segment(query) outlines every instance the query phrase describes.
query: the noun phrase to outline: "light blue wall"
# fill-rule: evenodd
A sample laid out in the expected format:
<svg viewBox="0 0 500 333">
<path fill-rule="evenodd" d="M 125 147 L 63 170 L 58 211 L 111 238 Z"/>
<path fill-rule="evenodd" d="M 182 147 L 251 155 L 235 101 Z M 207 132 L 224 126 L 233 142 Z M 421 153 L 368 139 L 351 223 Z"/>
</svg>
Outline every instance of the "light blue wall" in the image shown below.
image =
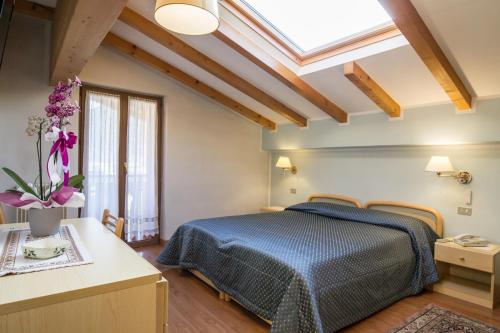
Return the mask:
<svg viewBox="0 0 500 333">
<path fill-rule="evenodd" d="M 307 129 L 302 129 L 292 124 L 279 126 L 278 130 L 274 133 L 263 129 L 263 150 L 270 150 L 345 147 L 383 146 L 390 145 L 427 145 L 500 142 L 500 99 L 491 99 L 478 101 L 474 113 L 456 114 L 453 105 L 449 104 L 405 110 L 402 120 L 391 120 L 383 113 L 377 113 L 359 116 L 351 116 L 348 125 L 339 125 L 334 119 L 311 121 Z"/>
<path fill-rule="evenodd" d="M 280 155 L 289 156 L 298 169 L 298 175 L 284 175 L 280 169 L 272 167 L 270 205 L 288 205 L 306 200 L 311 193 L 316 192 L 346 194 L 357 198 L 364 202 L 375 199 L 405 201 L 430 206 L 440 211 L 445 219 L 445 235 L 454 235 L 466 232 L 478 234 L 500 244 L 500 100 L 480 101 L 475 114 L 456 115 L 451 106 L 429 107 L 407 111 L 403 121 L 387 121 L 385 114 L 374 114 L 351 118 L 351 125 L 340 127 L 330 120 L 313 122 L 308 129 L 297 129 L 293 126 L 283 126 L 275 133 L 263 133 L 263 149 L 275 150 L 272 155 L 272 166 Z M 456 168 L 470 171 L 474 178 L 470 185 L 462 185 L 450 178 L 439 178 L 431 173 L 423 172 L 431 155 L 448 155 Z M 468 189 L 473 191 L 472 216 L 460 216 L 456 212 L 458 206 L 464 206 Z M 471 143 L 498 142 L 486 144 L 457 145 L 464 142 Z M 296 149 L 278 151 L 282 148 L 313 148 L 308 150 Z M 290 188 L 297 188 L 297 194 L 290 194 Z M 451 143 L 454 145 L 435 145 L 439 143 Z"/>
</svg>

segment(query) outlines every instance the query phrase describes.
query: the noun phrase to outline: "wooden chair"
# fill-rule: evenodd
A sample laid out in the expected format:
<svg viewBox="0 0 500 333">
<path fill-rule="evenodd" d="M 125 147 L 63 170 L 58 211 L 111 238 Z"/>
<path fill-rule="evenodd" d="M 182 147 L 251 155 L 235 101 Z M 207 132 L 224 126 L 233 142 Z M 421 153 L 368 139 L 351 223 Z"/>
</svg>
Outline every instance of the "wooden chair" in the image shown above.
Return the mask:
<svg viewBox="0 0 500 333">
<path fill-rule="evenodd" d="M 0 207 L 0 224 L 2 224 L 6 223 L 5 216 L 2 206 L 1 204 Z"/>
<path fill-rule="evenodd" d="M 110 214 L 110 213 L 109 209 L 105 209 L 103 213 L 102 222 L 103 225 L 110 230 L 115 233 L 115 235 L 121 238 L 122 236 L 124 225 L 124 219 L 122 218 L 118 218 Z"/>
</svg>

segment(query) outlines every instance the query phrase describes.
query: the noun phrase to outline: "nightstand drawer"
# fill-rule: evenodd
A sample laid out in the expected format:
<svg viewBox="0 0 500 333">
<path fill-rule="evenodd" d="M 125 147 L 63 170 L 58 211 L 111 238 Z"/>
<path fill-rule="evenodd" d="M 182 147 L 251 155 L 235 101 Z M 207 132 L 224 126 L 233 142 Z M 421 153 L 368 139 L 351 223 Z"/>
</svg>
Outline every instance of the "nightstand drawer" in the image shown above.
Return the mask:
<svg viewBox="0 0 500 333">
<path fill-rule="evenodd" d="M 493 273 L 494 268 L 492 257 L 486 253 L 474 252 L 462 247 L 439 246 L 439 243 L 436 243 L 435 252 L 435 259 L 444 262 L 479 270 L 487 272 Z"/>
</svg>

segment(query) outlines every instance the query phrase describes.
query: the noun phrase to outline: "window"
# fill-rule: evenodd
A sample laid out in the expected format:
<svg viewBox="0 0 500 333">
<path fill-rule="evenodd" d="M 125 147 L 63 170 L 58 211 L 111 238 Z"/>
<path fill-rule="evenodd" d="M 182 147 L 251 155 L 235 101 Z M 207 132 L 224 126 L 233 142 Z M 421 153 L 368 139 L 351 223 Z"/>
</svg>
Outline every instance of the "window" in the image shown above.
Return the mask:
<svg viewBox="0 0 500 333">
<path fill-rule="evenodd" d="M 116 214 L 119 212 L 119 146 L 120 138 L 119 134 L 120 112 L 120 96 L 103 93 L 89 91 L 86 95 L 86 109 L 81 112 L 85 112 L 85 140 L 83 157 L 85 162 L 82 165 L 85 178 L 85 187 L 86 203 L 83 210 L 85 216 L 94 217 L 99 219 L 104 209 L 109 209 Z"/>
<path fill-rule="evenodd" d="M 110 209 L 112 213 L 125 218 L 124 238 L 127 242 L 137 245 L 157 242 L 159 238 L 160 213 L 159 204 L 161 196 L 160 180 L 161 176 L 161 137 L 159 129 L 161 122 L 161 109 L 162 99 L 158 97 L 140 95 L 85 85 L 81 89 L 80 147 L 81 173 L 86 177 L 84 187 L 86 198 L 86 204 L 83 210 L 83 216 L 100 219 L 104 209 Z"/>
<path fill-rule="evenodd" d="M 321 53 L 327 53 L 326 57 L 391 37 L 399 33 L 392 20 L 377 0 L 310 0 L 306 2 L 297 0 L 223 0 L 222 5 L 238 17 L 245 18 L 244 22 L 274 44 L 292 54 L 291 58 L 303 64 L 309 63 L 308 59 L 319 60 L 323 58 L 316 56 Z"/>
</svg>

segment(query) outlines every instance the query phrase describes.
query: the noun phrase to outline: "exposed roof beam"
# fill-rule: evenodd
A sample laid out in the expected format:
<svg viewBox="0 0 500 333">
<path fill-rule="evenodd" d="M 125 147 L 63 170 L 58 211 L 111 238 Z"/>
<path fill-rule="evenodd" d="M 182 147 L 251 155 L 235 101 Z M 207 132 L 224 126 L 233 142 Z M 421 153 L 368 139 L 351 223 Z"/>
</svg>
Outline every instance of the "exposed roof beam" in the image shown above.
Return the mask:
<svg viewBox="0 0 500 333">
<path fill-rule="evenodd" d="M 52 83 L 72 77 L 80 73 L 89 58 L 93 55 L 127 3 L 127 0 L 68 0 L 57 2 L 52 29 L 52 36 L 50 82 Z"/>
<path fill-rule="evenodd" d="M 54 12 L 53 8 L 47 7 L 30 1 L 24 0 L 16 0 L 15 5 L 15 11 L 20 13 L 26 15 L 39 18 L 48 20 L 52 20 Z"/>
<path fill-rule="evenodd" d="M 409 0 L 378 0 L 379 2 L 391 16 L 395 24 L 403 34 L 426 65 L 447 94 L 458 110 L 466 110 L 471 108 L 471 95 L 448 60 L 415 8 Z"/>
<path fill-rule="evenodd" d="M 344 64 L 344 75 L 366 95 L 382 109 L 386 113 L 391 117 L 399 117 L 401 108 L 399 104 L 381 87 L 355 62 L 351 62 Z"/>
<path fill-rule="evenodd" d="M 103 42 L 115 48 L 124 53 L 145 64 L 156 69 L 198 92 L 203 94 L 254 122 L 266 128 L 273 130 L 276 128 L 276 124 L 270 120 L 264 117 L 204 83 L 173 66 L 159 58 L 139 48 L 133 44 L 112 33 L 108 33 Z"/>
<path fill-rule="evenodd" d="M 300 126 L 303 127 L 307 125 L 307 119 L 271 96 L 229 70 L 168 32 L 159 26 L 129 8 L 125 8 L 119 18 L 120 20 L 176 53 L 220 79 L 276 112 Z"/>
<path fill-rule="evenodd" d="M 246 37 L 232 27 L 221 19 L 219 29 L 212 34 L 223 42 L 286 85 L 290 88 L 339 122 L 343 123 L 347 122 L 347 114 L 338 106 L 327 98 L 322 95 L 299 77 L 293 72 Z"/>
</svg>

